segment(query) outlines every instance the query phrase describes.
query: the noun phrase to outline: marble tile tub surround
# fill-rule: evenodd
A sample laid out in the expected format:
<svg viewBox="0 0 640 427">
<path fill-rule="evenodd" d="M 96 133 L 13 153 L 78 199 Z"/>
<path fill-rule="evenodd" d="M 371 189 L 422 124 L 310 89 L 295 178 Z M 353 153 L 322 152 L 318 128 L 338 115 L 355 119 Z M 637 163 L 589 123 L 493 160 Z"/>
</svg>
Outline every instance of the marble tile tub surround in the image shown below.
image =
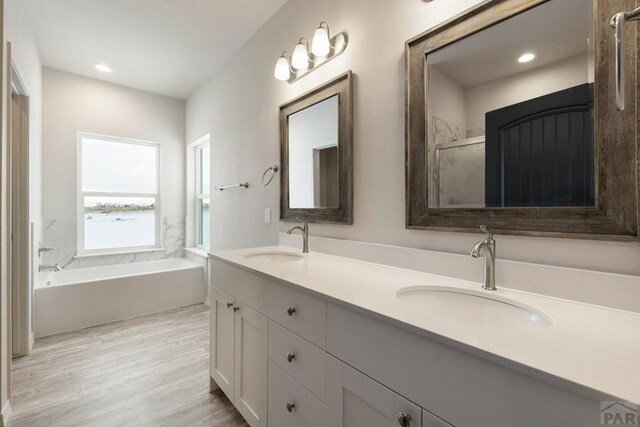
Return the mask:
<svg viewBox="0 0 640 427">
<path fill-rule="evenodd" d="M 189 260 L 205 268 L 205 273 L 204 300 L 206 305 L 209 305 L 209 301 L 211 281 L 209 263 L 209 257 L 207 251 L 196 247 L 185 247 L 184 250 L 184 257 Z"/>
<path fill-rule="evenodd" d="M 185 234 L 185 218 L 164 217 L 163 222 L 163 244 L 164 250 L 158 251 L 132 253 L 76 258 L 77 253 L 76 230 L 76 220 L 48 219 L 44 221 L 43 244 L 47 246 L 52 246 L 57 249 L 42 255 L 41 263 L 46 264 L 58 263 L 65 269 L 71 269 L 139 262 L 159 260 L 171 258 L 184 258 Z"/>
<path fill-rule="evenodd" d="M 496 264 L 496 276 L 497 286 L 623 310 L 640 313 L 640 277 L 609 273 L 497 259 Z M 483 259 L 474 259 L 470 256 L 363 242 L 309 236 L 310 250 L 355 259 L 481 283 L 483 279 Z M 279 233 L 279 245 L 301 248 L 301 236 Z"/>
<path fill-rule="evenodd" d="M 189 260 L 194 262 L 201 266 L 206 267 L 208 258 L 207 251 L 197 248 L 184 248 L 184 257 Z"/>
</svg>

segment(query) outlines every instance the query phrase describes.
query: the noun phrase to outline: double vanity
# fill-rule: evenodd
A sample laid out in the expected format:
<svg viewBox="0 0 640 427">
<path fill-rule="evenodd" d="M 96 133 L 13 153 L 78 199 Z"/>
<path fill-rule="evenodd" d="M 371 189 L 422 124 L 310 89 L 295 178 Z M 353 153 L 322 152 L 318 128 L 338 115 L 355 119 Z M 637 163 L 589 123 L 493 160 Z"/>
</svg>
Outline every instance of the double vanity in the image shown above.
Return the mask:
<svg viewBox="0 0 640 427">
<path fill-rule="evenodd" d="M 618 400 L 640 402 L 637 362 L 640 358 L 640 349 L 630 340 L 640 329 L 640 314 L 607 308 L 498 287 L 497 291 L 485 290 L 477 283 L 316 252 L 304 254 L 286 246 L 215 252 L 212 259 L 212 297 L 211 376 L 251 426 L 401 426 L 600 426 L 601 401 Z"/>
</svg>

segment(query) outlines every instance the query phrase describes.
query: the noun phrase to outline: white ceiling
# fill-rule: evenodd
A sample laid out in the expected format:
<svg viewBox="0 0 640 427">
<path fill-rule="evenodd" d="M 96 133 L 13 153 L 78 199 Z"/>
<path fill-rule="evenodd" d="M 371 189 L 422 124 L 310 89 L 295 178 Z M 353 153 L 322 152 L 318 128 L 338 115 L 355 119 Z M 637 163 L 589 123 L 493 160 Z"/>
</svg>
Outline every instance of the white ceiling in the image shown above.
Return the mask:
<svg viewBox="0 0 640 427">
<path fill-rule="evenodd" d="M 582 54 L 593 52 L 593 0 L 555 0 L 546 3 L 441 49 L 428 56 L 429 65 L 434 66 L 465 89 L 469 89 L 509 76 L 524 72 Z M 524 52 L 534 52 L 538 57 L 528 64 L 519 64 L 517 60 Z"/>
<path fill-rule="evenodd" d="M 19 0 L 28 2 L 35 29 L 36 38 L 44 66 L 156 93 L 184 99 L 189 95 L 223 64 L 284 4 L 287 0 Z M 94 63 L 103 63 L 113 68 L 113 73 L 105 74 L 93 69 Z"/>
</svg>

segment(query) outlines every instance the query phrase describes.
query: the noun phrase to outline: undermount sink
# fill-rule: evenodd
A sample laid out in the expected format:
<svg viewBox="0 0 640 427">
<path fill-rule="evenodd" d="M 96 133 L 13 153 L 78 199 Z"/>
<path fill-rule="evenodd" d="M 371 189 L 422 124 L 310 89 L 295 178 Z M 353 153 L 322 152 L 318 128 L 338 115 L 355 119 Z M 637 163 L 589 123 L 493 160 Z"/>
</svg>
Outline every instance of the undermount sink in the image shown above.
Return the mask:
<svg viewBox="0 0 640 427">
<path fill-rule="evenodd" d="M 246 254 L 245 258 L 254 260 L 259 261 L 263 261 L 283 263 L 294 262 L 301 262 L 305 257 L 301 254 L 291 252 L 281 251 L 264 251 L 262 252 L 258 252 Z"/>
<path fill-rule="evenodd" d="M 465 324 L 472 324 L 477 326 L 498 327 L 529 327 L 548 328 L 552 326 L 553 322 L 551 318 L 541 311 L 522 303 L 496 294 L 491 291 L 479 291 L 443 286 L 413 286 L 402 288 L 396 292 L 399 299 L 419 303 L 429 315 L 444 320 L 449 320 Z"/>
</svg>

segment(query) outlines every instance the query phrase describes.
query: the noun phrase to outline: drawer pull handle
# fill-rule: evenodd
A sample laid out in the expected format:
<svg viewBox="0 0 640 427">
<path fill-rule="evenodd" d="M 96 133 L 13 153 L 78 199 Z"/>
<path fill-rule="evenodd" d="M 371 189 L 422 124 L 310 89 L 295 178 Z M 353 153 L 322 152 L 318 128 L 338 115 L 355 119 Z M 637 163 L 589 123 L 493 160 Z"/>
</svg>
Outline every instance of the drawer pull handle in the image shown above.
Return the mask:
<svg viewBox="0 0 640 427">
<path fill-rule="evenodd" d="M 286 404 L 286 408 L 289 413 L 293 412 L 293 410 L 296 406 L 295 402 L 289 402 Z"/>
<path fill-rule="evenodd" d="M 227 302 L 226 305 L 227 308 L 232 308 L 234 304 L 231 302 Z"/>
<path fill-rule="evenodd" d="M 238 306 L 234 306 L 233 309 L 234 312 L 236 312 L 240 310 L 240 307 Z"/>
<path fill-rule="evenodd" d="M 288 352 L 286 358 L 287 356 L 287 360 L 290 364 L 296 357 L 296 355 L 294 353 Z"/>
<path fill-rule="evenodd" d="M 401 413 L 398 416 L 398 421 L 401 427 L 410 427 L 411 421 L 411 417 L 409 414 Z"/>
<path fill-rule="evenodd" d="M 287 308 L 287 312 L 289 316 L 293 316 L 296 312 L 296 309 L 293 307 L 291 306 Z"/>
</svg>

